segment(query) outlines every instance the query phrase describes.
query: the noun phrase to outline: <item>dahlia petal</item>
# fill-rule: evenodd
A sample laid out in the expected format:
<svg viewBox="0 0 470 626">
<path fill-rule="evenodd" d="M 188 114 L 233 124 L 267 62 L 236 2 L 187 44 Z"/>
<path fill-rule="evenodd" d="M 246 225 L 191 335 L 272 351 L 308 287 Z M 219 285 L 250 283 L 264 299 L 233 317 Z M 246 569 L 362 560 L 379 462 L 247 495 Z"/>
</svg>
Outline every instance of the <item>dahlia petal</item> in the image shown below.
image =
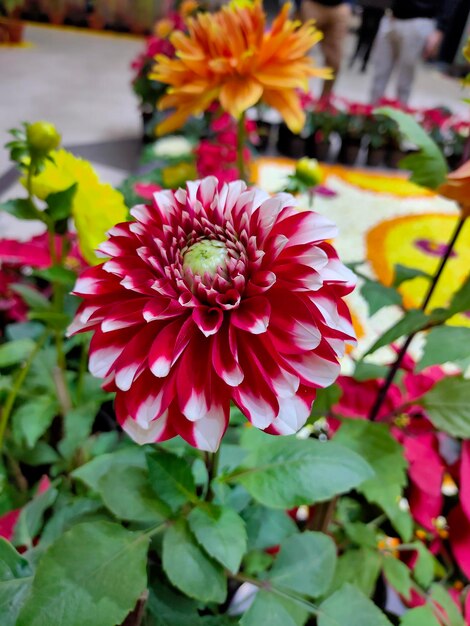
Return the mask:
<svg viewBox="0 0 470 626">
<path fill-rule="evenodd" d="M 232 311 L 230 319 L 234 326 L 252 334 L 260 334 L 266 332 L 270 319 L 271 307 L 268 299 L 262 296 L 255 296 L 244 301 L 237 310 Z"/>
<path fill-rule="evenodd" d="M 147 427 L 149 423 L 159 418 L 168 408 L 175 396 L 176 391 L 174 376 L 170 376 L 164 379 L 155 378 L 148 369 L 138 377 L 125 397 L 126 407 L 129 414 L 140 426 Z"/>
<path fill-rule="evenodd" d="M 105 378 L 117 359 L 118 359 L 128 343 L 128 335 L 122 331 L 115 331 L 111 333 L 104 334 L 100 331 L 96 331 L 90 344 L 89 369 L 93 376 L 100 378 Z"/>
<path fill-rule="evenodd" d="M 337 378 L 340 372 L 340 366 L 338 362 L 334 362 L 321 357 L 314 353 L 307 353 L 302 355 L 290 355 L 286 357 L 286 360 L 306 384 L 314 385 L 323 388 L 332 384 Z"/>
<path fill-rule="evenodd" d="M 167 413 L 156 420 L 149 423 L 147 427 L 140 425 L 129 416 L 122 424 L 122 428 L 134 441 L 140 445 L 150 444 L 151 443 L 162 442 L 174 437 L 177 434 L 173 431 L 169 422 Z"/>
<path fill-rule="evenodd" d="M 456 561 L 460 568 L 467 578 L 470 578 L 470 521 L 465 514 L 461 506 L 457 505 L 451 512 L 448 517 L 449 527 L 449 541 Z"/>
<path fill-rule="evenodd" d="M 258 382 L 257 388 L 252 390 L 251 387 L 242 384 L 234 389 L 233 398 L 235 402 L 253 425 L 259 429 L 263 430 L 269 427 L 279 412 L 279 404 L 271 390 L 261 383 Z M 259 391 L 260 386 L 265 387 L 263 395 Z"/>
<path fill-rule="evenodd" d="M 209 358 L 209 341 L 200 335 L 194 334 L 191 340 L 182 355 L 178 365 L 177 388 L 179 406 L 181 411 L 186 418 L 191 421 L 196 421 L 202 418 L 208 412 L 211 399 L 209 398 L 211 382 L 211 362 Z"/>
<path fill-rule="evenodd" d="M 328 219 L 312 211 L 297 213 L 280 220 L 276 223 L 271 234 L 282 234 L 289 238 L 288 247 L 306 244 L 311 244 L 336 237 L 338 233 L 337 227 Z"/>
<path fill-rule="evenodd" d="M 279 400 L 279 413 L 270 426 L 268 430 L 271 434 L 290 435 L 297 433 L 305 424 L 310 414 L 315 395 L 315 390 L 308 389 L 308 393 L 298 394 L 291 398 L 283 398 Z"/>
<path fill-rule="evenodd" d="M 102 272 L 100 267 L 96 266 L 88 273 L 84 272 L 77 280 L 74 287 L 73 294 L 79 296 L 100 295 L 106 293 L 111 293 L 116 290 L 116 281 Z M 96 270 L 101 270 L 98 274 Z"/>
<path fill-rule="evenodd" d="M 470 441 L 466 440 L 462 442 L 460 473 L 460 503 L 468 519 L 470 520 Z"/>
<path fill-rule="evenodd" d="M 148 358 L 149 367 L 154 376 L 161 377 L 167 376 L 172 365 L 189 343 L 191 337 L 188 322 L 183 323 L 178 319 L 163 327 L 156 336 L 151 346 Z"/>
<path fill-rule="evenodd" d="M 244 375 L 236 358 L 232 351 L 229 338 L 229 326 L 226 322 L 214 337 L 212 345 L 212 364 L 216 373 L 225 383 L 231 387 L 235 387 L 242 382 Z"/>
<path fill-rule="evenodd" d="M 221 327 L 223 320 L 223 313 L 219 308 L 213 307 L 205 307 L 199 306 L 193 310 L 192 316 L 194 321 L 203 334 L 207 337 L 216 333 Z"/>
<path fill-rule="evenodd" d="M 137 374 L 144 366 L 148 352 L 149 343 L 152 339 L 157 331 L 157 327 L 155 323 L 153 324 L 148 324 L 141 328 L 127 344 L 119 357 L 114 364 L 116 385 L 120 390 L 125 391 L 129 390 Z"/>
</svg>

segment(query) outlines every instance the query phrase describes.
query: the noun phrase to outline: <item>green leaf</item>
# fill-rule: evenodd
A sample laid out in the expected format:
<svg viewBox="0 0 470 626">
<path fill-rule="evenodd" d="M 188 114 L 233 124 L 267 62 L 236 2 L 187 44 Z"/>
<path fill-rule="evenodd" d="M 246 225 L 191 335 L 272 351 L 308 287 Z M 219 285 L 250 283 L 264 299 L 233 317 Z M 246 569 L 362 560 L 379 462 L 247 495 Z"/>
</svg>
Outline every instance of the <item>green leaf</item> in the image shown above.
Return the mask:
<svg viewBox="0 0 470 626">
<path fill-rule="evenodd" d="M 371 549 L 363 547 L 358 549 L 350 549 L 345 552 L 338 558 L 337 565 L 332 584 L 329 590 L 329 594 L 340 589 L 346 583 L 354 584 L 362 593 L 369 597 L 374 593 L 382 565 L 380 556 L 375 548 Z"/>
<path fill-rule="evenodd" d="M 339 385 L 332 385 L 324 389 L 318 389 L 315 401 L 312 407 L 310 418 L 318 418 L 327 416 L 332 407 L 339 401 L 342 391 Z"/>
<path fill-rule="evenodd" d="M 429 419 L 436 428 L 455 437 L 466 439 L 470 438 L 470 380 L 455 376 L 445 378 L 440 381 L 429 391 L 422 397 L 416 401 L 424 408 Z"/>
<path fill-rule="evenodd" d="M 19 612 L 30 589 L 33 573 L 29 564 L 23 557 L 19 555 L 15 548 L 2 537 L 0 537 L 0 615 L 2 619 L 2 626 L 15 626 Z"/>
<path fill-rule="evenodd" d="M 355 380 L 359 381 L 363 381 L 368 380 L 379 378 L 385 378 L 389 370 L 390 369 L 386 366 L 371 363 L 367 363 L 363 361 L 357 361 L 353 376 Z"/>
<path fill-rule="evenodd" d="M 100 490 L 99 485 L 100 479 L 106 474 L 110 474 L 115 473 L 117 469 L 123 466 L 128 468 L 135 467 L 146 469 L 146 458 L 144 448 L 137 446 L 131 445 L 128 447 L 114 452 L 101 455 L 84 465 L 74 470 L 71 474 L 72 478 L 77 478 L 83 482 L 96 492 Z"/>
<path fill-rule="evenodd" d="M 384 556 L 383 563 L 383 568 L 384 574 L 389 584 L 402 596 L 409 601 L 411 598 L 411 590 L 412 586 L 411 573 L 408 567 L 403 562 L 392 556 Z"/>
<path fill-rule="evenodd" d="M 19 294 L 28 306 L 29 307 L 37 311 L 50 311 L 52 306 L 49 300 L 37 290 L 24 284 L 18 283 L 10 285 L 10 286 L 13 291 Z"/>
<path fill-rule="evenodd" d="M 373 475 L 372 469 L 361 457 L 347 449 L 334 443 L 310 440 L 300 440 L 293 436 L 273 439 L 266 435 L 266 444 L 253 451 L 247 459 L 247 467 L 231 475 L 231 479 L 241 483 L 254 498 L 267 507 L 284 509 L 328 500 L 337 495 L 358 487 L 363 482 Z"/>
<path fill-rule="evenodd" d="M 11 341 L 0 345 L 0 368 L 7 368 L 21 363 L 27 359 L 35 347 L 35 342 L 30 339 L 27 338 L 23 339 L 19 339 L 15 341 Z"/>
<path fill-rule="evenodd" d="M 174 591 L 163 585 L 159 582 L 151 587 L 147 606 L 154 619 L 155 626 L 199 626 L 200 620 L 196 603 L 192 600 Z"/>
<path fill-rule="evenodd" d="M 293 601 L 276 596 L 272 593 L 260 589 L 256 594 L 255 600 L 243 617 L 240 622 L 240 626 L 303 626 L 307 618 L 308 612 L 300 607 Z"/>
<path fill-rule="evenodd" d="M 21 220 L 35 220 L 42 219 L 41 213 L 36 210 L 30 200 L 26 199 L 14 199 L 0 204 L 0 211 L 4 211 Z"/>
<path fill-rule="evenodd" d="M 269 509 L 255 504 L 242 513 L 245 519 L 248 538 L 248 545 L 249 549 L 258 549 L 263 550 L 278 545 L 286 538 L 298 532 L 298 528 L 293 519 L 284 511 L 273 509 Z"/>
<path fill-rule="evenodd" d="M 148 522 L 155 522 L 162 521 L 168 517 L 170 512 L 167 506 L 162 502 L 158 500 L 150 484 L 147 472 L 143 469 L 135 467 L 118 466 L 111 472 L 104 475 L 100 478 L 98 485 L 98 491 L 106 507 L 121 519 Z"/>
<path fill-rule="evenodd" d="M 454 295 L 449 306 L 450 312 L 454 314 L 470 310 L 470 274 L 460 288 Z"/>
<path fill-rule="evenodd" d="M 402 303 L 402 296 L 394 288 L 385 286 L 378 282 L 370 280 L 366 280 L 360 290 L 361 294 L 368 304 L 370 317 L 384 307 L 394 305 L 400 306 Z"/>
<path fill-rule="evenodd" d="M 28 448 L 32 449 L 40 437 L 47 431 L 58 412 L 58 407 L 57 400 L 48 396 L 40 396 L 26 403 L 15 410 L 12 416 L 12 420 L 13 436 L 20 446 L 25 443 Z"/>
<path fill-rule="evenodd" d="M 77 190 L 78 184 L 74 183 L 68 188 L 62 191 L 52 193 L 47 196 L 46 201 L 47 207 L 46 212 L 54 222 L 69 218 L 72 210 L 73 200 Z"/>
<path fill-rule="evenodd" d="M 432 609 L 428 606 L 424 606 L 410 610 L 405 613 L 400 622 L 401 626 L 440 626 L 439 622 L 434 615 Z"/>
<path fill-rule="evenodd" d="M 41 547 L 46 546 L 56 540 L 73 526 L 79 523 L 93 521 L 97 519 L 105 519 L 106 515 L 101 500 L 84 497 L 71 497 L 59 496 L 52 516 L 45 525 L 41 535 Z"/>
<path fill-rule="evenodd" d="M 433 584 L 430 591 L 431 599 L 441 607 L 446 612 L 449 626 L 466 626 L 466 622 L 463 618 L 458 609 L 457 606 L 452 598 L 445 588 L 438 584 Z"/>
<path fill-rule="evenodd" d="M 259 550 L 254 550 L 244 555 L 243 562 L 243 569 L 245 574 L 249 576 L 256 576 L 265 571 L 271 566 L 274 560 L 273 555 L 267 553 L 267 552 Z"/>
<path fill-rule="evenodd" d="M 395 121 L 398 125 L 400 132 L 412 143 L 416 145 L 419 149 L 418 153 L 409 155 L 400 161 L 400 167 L 411 170 L 412 175 L 410 180 L 415 183 L 432 189 L 436 188 L 445 181 L 448 169 L 444 156 L 438 146 L 411 115 L 390 107 L 382 107 L 374 110 L 374 115 L 384 115 Z"/>
<path fill-rule="evenodd" d="M 401 337 L 418 331 L 426 327 L 429 322 L 429 317 L 421 310 L 414 309 L 408 311 L 397 323 L 390 328 L 382 335 L 379 338 L 363 356 L 364 357 L 373 353 L 380 348 L 392 343 Z"/>
<path fill-rule="evenodd" d="M 275 587 L 315 598 L 324 594 L 330 588 L 336 565 L 336 546 L 331 538 L 322 533 L 306 531 L 289 537 L 281 544 L 280 551 L 267 577 Z"/>
<path fill-rule="evenodd" d="M 37 495 L 22 508 L 14 530 L 13 544 L 17 546 L 21 546 L 32 547 L 34 539 L 37 537 L 41 528 L 45 511 L 54 503 L 57 497 L 58 493 L 57 489 L 50 487 L 45 491 Z"/>
<path fill-rule="evenodd" d="M 14 341 L 20 339 L 27 339 L 36 340 L 40 337 L 44 330 L 44 326 L 42 324 L 35 322 L 21 322 L 9 324 L 5 327 L 5 336 L 10 341 Z"/>
<path fill-rule="evenodd" d="M 51 311 L 30 311 L 28 314 L 28 319 L 37 321 L 42 322 L 48 327 L 54 330 L 59 331 L 64 331 L 70 323 L 71 318 L 68 314 L 59 312 Z"/>
<path fill-rule="evenodd" d="M 434 578 L 435 566 L 435 562 L 434 557 L 430 551 L 426 547 L 423 543 L 417 541 L 412 544 L 418 552 L 418 558 L 414 566 L 413 575 L 419 585 L 426 589 L 430 586 Z"/>
<path fill-rule="evenodd" d="M 227 594 L 226 579 L 223 569 L 202 550 L 190 532 L 184 520 L 179 520 L 166 531 L 163 540 L 162 562 L 164 571 L 172 584 L 188 596 L 206 603 L 213 602 L 220 603 L 224 602 Z"/>
<path fill-rule="evenodd" d="M 397 264 L 394 266 L 395 272 L 393 287 L 397 288 L 404 282 L 411 280 L 418 277 L 424 277 L 429 279 L 433 278 L 430 275 L 420 269 L 407 267 L 400 264 Z"/>
<path fill-rule="evenodd" d="M 72 289 L 77 277 L 76 273 L 61 266 L 52 266 L 47 268 L 34 270 L 33 275 L 48 281 L 62 285 L 66 287 L 70 290 Z"/>
<path fill-rule="evenodd" d="M 321 604 L 318 620 L 318 626 L 391 626 L 390 622 L 374 603 L 355 587 L 346 583 L 343 587 Z M 362 567 L 362 563 L 358 563 L 358 568 Z"/>
<path fill-rule="evenodd" d="M 247 536 L 244 522 L 238 514 L 231 509 L 206 504 L 204 507 L 194 508 L 188 518 L 189 526 L 198 541 L 206 551 L 212 557 L 234 574 L 238 571 L 247 546 Z"/>
<path fill-rule="evenodd" d="M 75 452 L 91 433 L 94 421 L 99 409 L 99 404 L 95 402 L 89 402 L 67 412 L 64 417 L 63 424 L 64 436 L 59 444 L 58 448 L 62 456 L 66 458 L 71 458 Z"/>
<path fill-rule="evenodd" d="M 190 467 L 184 459 L 172 454 L 159 450 L 155 450 L 146 456 L 149 470 L 150 482 L 154 491 L 161 500 L 170 506 L 171 510 L 175 512 L 187 502 L 197 502 L 196 490 L 193 475 Z"/>
<path fill-rule="evenodd" d="M 32 592 L 21 612 L 17 626 L 50 626 L 54 624 L 72 626 L 111 626 L 122 623 L 146 587 L 147 581 L 146 569 L 147 561 L 148 537 L 140 533 L 129 532 L 120 526 L 109 522 L 91 522 L 75 526 L 52 544 L 40 561 L 32 586 Z"/>
<path fill-rule="evenodd" d="M 353 523 L 346 523 L 344 526 L 344 530 L 350 539 L 359 546 L 373 548 L 377 548 L 377 532 L 376 527 L 359 522 L 355 522 Z"/>
<path fill-rule="evenodd" d="M 367 461 L 375 472 L 375 476 L 358 486 L 358 490 L 372 503 L 377 504 L 382 508 L 404 540 L 408 541 L 411 537 L 412 531 L 412 521 L 408 512 L 400 509 L 399 504 L 402 497 L 402 490 L 407 482 L 406 470 L 407 466 L 402 447 L 391 435 L 387 425 L 374 423 L 363 420 L 345 420 L 335 436 L 335 441 L 355 452 Z"/>
<path fill-rule="evenodd" d="M 470 328 L 450 326 L 442 326 L 431 329 L 427 336 L 422 358 L 419 363 L 419 371 L 436 364 L 440 364 L 448 362 L 456 362 L 462 359 L 468 359 L 470 352 Z"/>
</svg>

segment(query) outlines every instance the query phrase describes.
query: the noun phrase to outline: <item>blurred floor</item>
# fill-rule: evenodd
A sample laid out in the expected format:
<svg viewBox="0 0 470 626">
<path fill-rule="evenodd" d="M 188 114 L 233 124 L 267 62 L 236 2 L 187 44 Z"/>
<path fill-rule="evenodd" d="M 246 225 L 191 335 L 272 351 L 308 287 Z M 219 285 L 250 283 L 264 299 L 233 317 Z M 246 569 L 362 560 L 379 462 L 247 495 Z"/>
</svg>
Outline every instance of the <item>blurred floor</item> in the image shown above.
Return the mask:
<svg viewBox="0 0 470 626">
<path fill-rule="evenodd" d="M 116 184 L 132 169 L 135 162 L 141 128 L 137 102 L 131 89 L 131 61 L 143 47 L 143 39 L 116 35 L 98 34 L 72 29 L 58 29 L 28 25 L 25 31 L 25 38 L 31 45 L 27 47 L 0 48 L 0 142 L 2 146 L 8 140 L 7 129 L 18 126 L 21 121 L 45 119 L 55 123 L 62 134 L 64 146 L 74 146 L 76 151 L 92 161 L 105 181 Z M 419 71 L 411 102 L 412 106 L 448 105 L 456 111 L 467 114 L 468 106 L 461 102 L 463 94 L 458 81 L 442 76 L 434 68 L 422 66 Z M 355 37 L 351 35 L 348 40 L 345 62 L 337 82 L 336 93 L 351 100 L 367 101 L 372 67 L 365 74 L 360 72 L 359 65 L 349 71 L 347 62 L 355 44 Z M 0 147 L 0 178 L 9 167 L 7 152 Z M 10 195 L 16 190 L 9 188 L 6 195 Z M 320 87 L 317 83 L 313 88 L 317 93 Z M 0 195 L 5 197 L 4 188 Z"/>
</svg>

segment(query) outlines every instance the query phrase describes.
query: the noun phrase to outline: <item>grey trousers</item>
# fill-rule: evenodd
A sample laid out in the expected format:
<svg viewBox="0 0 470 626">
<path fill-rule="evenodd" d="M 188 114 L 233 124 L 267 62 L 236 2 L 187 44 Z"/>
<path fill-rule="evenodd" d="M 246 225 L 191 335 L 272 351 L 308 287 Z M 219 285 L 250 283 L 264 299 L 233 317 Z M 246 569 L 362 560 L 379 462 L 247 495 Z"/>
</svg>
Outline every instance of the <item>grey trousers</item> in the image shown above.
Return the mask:
<svg viewBox="0 0 470 626">
<path fill-rule="evenodd" d="M 435 28 L 434 20 L 426 18 L 420 18 L 401 20 L 387 15 L 382 20 L 372 54 L 372 59 L 374 70 L 371 92 L 371 102 L 374 104 L 384 96 L 386 88 L 395 67 L 398 73 L 396 94 L 399 101 L 406 104 L 409 99 L 414 79 L 416 67 L 421 60 L 426 41 Z"/>
</svg>

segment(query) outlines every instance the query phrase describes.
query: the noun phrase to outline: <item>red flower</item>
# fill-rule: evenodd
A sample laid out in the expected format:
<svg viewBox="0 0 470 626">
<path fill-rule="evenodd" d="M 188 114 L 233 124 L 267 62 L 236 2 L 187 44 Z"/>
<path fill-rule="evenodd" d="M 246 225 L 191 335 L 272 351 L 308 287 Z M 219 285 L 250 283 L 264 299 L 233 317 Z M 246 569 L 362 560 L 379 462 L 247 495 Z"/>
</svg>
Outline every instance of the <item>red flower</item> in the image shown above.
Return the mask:
<svg viewBox="0 0 470 626">
<path fill-rule="evenodd" d="M 112 259 L 83 273 L 76 284 L 75 293 L 84 298 L 70 332 L 94 330 L 90 351 L 90 370 L 96 376 L 105 378 L 107 388 L 116 390 L 116 416 L 126 432 L 139 443 L 160 441 L 179 435 L 198 448 L 216 451 L 228 423 L 231 399 L 255 426 L 273 434 L 293 434 L 305 423 L 318 388 L 331 384 L 339 374 L 338 357 L 344 353 L 345 343 L 354 336 L 348 309 L 341 298 L 353 289 L 353 274 L 341 264 L 332 246 L 324 241 L 336 235 L 336 227 L 317 213 L 296 211 L 293 196 L 282 194 L 272 197 L 257 189 L 248 190 L 240 180 L 218 189 L 218 180 L 214 177 L 187 183 L 187 189 L 155 193 L 153 206 L 138 206 L 131 211 L 136 222 L 120 224 L 110 231 L 110 238 L 99 249 Z"/>
</svg>

